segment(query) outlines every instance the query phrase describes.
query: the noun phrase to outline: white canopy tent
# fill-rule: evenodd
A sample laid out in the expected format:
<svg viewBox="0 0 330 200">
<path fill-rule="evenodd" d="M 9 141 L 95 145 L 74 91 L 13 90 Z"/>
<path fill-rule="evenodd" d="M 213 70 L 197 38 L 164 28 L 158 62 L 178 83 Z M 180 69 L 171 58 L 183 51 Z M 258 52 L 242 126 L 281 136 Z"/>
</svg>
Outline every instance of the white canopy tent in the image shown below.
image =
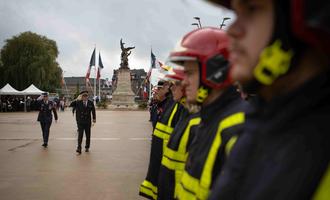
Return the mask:
<svg viewBox="0 0 330 200">
<path fill-rule="evenodd" d="M 21 92 L 15 89 L 8 83 L 4 86 L 4 87 L 0 89 L 0 95 L 23 95 Z"/>
<path fill-rule="evenodd" d="M 33 84 L 32 83 L 29 87 L 22 91 L 21 92 L 22 95 L 42 95 L 40 94 L 45 92 L 39 89 Z"/>
<path fill-rule="evenodd" d="M 45 92 L 39 89 L 33 84 L 32 83 L 29 87 L 22 91 L 15 90 L 8 82 L 4 87 L 0 89 L 0 96 L 3 95 L 20 95 L 24 96 L 24 102 L 26 102 L 26 96 L 31 95 L 42 95 L 40 94 Z M 24 103 L 24 109 L 26 112 L 26 103 Z"/>
<path fill-rule="evenodd" d="M 40 94 L 45 92 L 39 89 L 33 84 L 32 83 L 29 87 L 22 91 L 21 92 L 24 96 L 24 101 L 25 103 L 26 101 L 26 96 L 29 95 L 42 95 Z M 24 109 L 26 113 L 26 102 L 24 105 Z"/>
</svg>

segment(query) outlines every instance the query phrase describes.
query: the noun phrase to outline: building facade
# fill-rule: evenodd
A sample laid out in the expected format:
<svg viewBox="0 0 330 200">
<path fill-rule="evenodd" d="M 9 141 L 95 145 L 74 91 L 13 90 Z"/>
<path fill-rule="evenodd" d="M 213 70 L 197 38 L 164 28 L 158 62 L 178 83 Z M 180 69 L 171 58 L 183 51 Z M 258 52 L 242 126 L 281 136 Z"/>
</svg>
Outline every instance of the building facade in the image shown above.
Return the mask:
<svg viewBox="0 0 330 200">
<path fill-rule="evenodd" d="M 87 81 L 87 84 L 86 81 L 85 77 L 64 77 L 64 83 L 61 89 L 60 93 L 64 96 L 73 99 L 80 91 L 87 90 L 92 96 L 94 89 L 94 78 L 90 78 L 88 83 Z M 100 89 L 101 98 L 105 98 L 111 96 L 112 92 L 112 88 L 111 83 L 108 79 L 100 79 Z M 98 96 L 99 92 L 99 82 L 97 79 L 96 81 L 96 96 Z"/>
</svg>

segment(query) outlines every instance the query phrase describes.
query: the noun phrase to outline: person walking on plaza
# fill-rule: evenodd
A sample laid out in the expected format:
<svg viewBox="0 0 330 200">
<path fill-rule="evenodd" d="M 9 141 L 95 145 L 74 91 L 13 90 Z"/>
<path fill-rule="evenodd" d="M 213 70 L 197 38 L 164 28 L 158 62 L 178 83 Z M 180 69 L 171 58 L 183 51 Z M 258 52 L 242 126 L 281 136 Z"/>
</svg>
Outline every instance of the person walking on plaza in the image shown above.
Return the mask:
<svg viewBox="0 0 330 200">
<path fill-rule="evenodd" d="M 58 117 L 54 103 L 53 101 L 48 100 L 48 93 L 42 93 L 42 94 L 38 99 L 38 104 L 39 112 L 38 116 L 37 121 L 39 121 L 41 126 L 43 139 L 43 144 L 41 145 L 45 148 L 47 148 L 48 145 L 49 133 L 52 122 L 53 117 L 52 116 L 52 112 L 53 112 L 55 120 L 56 123 L 58 119 Z"/>
<path fill-rule="evenodd" d="M 85 151 L 85 152 L 89 152 L 90 145 L 91 129 L 92 122 L 96 124 L 96 114 L 94 105 L 92 101 L 88 100 L 88 91 L 83 91 L 79 94 L 81 95 L 81 99 L 78 99 L 72 102 L 70 106 L 71 106 L 75 109 L 76 113 L 76 120 L 78 128 L 78 143 L 76 151 L 79 154 L 81 154 L 83 135 L 85 131 L 86 138 Z"/>
<path fill-rule="evenodd" d="M 239 82 L 246 93 L 258 95 L 253 103 L 254 111 L 247 116 L 245 131 L 236 143 L 224 168 L 224 172 L 218 177 L 210 195 L 210 200 L 227 199 L 262 200 L 269 199 L 284 200 L 288 199 L 292 200 L 311 199 L 315 200 L 330 199 L 330 128 L 329 124 L 330 114 L 330 22 L 330 1 L 326 0 L 312 1 L 300 0 L 215 0 L 213 1 L 234 10 L 236 14 L 235 20 L 228 29 L 228 34 L 231 38 L 231 61 L 233 65 L 232 76 L 235 81 Z"/>
</svg>

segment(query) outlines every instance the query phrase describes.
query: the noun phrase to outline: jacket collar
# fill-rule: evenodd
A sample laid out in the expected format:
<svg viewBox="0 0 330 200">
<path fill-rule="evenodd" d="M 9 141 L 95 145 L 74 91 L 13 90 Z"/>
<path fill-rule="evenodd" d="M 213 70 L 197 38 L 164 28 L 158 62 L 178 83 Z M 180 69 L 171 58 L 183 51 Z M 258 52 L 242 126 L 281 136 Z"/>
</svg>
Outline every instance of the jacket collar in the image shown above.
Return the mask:
<svg viewBox="0 0 330 200">
<path fill-rule="evenodd" d="M 221 110 L 227 106 L 230 103 L 236 99 L 240 98 L 239 95 L 234 86 L 228 87 L 230 88 L 225 89 L 224 93 L 219 96 L 216 100 L 208 105 L 202 107 L 201 112 L 200 111 L 201 115 L 202 121 L 207 123 L 220 114 L 221 114 Z"/>
</svg>

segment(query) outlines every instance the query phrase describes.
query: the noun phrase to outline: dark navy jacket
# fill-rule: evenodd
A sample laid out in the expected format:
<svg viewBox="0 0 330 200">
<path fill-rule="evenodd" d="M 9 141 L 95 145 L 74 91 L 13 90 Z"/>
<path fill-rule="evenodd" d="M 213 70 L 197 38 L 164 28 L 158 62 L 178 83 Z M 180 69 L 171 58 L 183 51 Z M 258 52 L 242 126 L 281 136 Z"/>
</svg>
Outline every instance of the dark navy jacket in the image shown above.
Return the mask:
<svg viewBox="0 0 330 200">
<path fill-rule="evenodd" d="M 95 109 L 93 102 L 89 100 L 87 100 L 87 106 L 85 107 L 82 100 L 75 100 L 77 101 L 73 101 L 70 105 L 71 106 L 75 109 L 76 113 L 76 119 L 77 123 L 86 124 L 91 124 L 91 120 L 94 119 L 96 120 L 96 116 Z M 91 114 L 92 116 L 92 117 L 91 119 Z"/>
<path fill-rule="evenodd" d="M 52 121 L 52 113 L 53 111 L 54 115 L 56 121 L 58 118 L 56 110 L 55 103 L 49 100 L 48 101 L 46 104 L 43 100 L 39 100 L 38 103 L 39 112 L 37 120 L 38 121 L 46 123 L 51 123 Z"/>
<path fill-rule="evenodd" d="M 245 131 L 237 142 L 225 167 L 223 173 L 219 176 L 211 195 L 210 199 L 214 200 L 219 199 L 269 200 L 276 199 L 284 200 L 288 199 L 292 200 L 311 199 L 329 163 L 330 155 L 330 73 L 326 73 L 306 83 L 296 90 L 284 96 L 280 96 L 268 103 L 263 102 L 259 100 L 255 102 L 256 110 L 247 116 L 246 127 Z"/>
</svg>

